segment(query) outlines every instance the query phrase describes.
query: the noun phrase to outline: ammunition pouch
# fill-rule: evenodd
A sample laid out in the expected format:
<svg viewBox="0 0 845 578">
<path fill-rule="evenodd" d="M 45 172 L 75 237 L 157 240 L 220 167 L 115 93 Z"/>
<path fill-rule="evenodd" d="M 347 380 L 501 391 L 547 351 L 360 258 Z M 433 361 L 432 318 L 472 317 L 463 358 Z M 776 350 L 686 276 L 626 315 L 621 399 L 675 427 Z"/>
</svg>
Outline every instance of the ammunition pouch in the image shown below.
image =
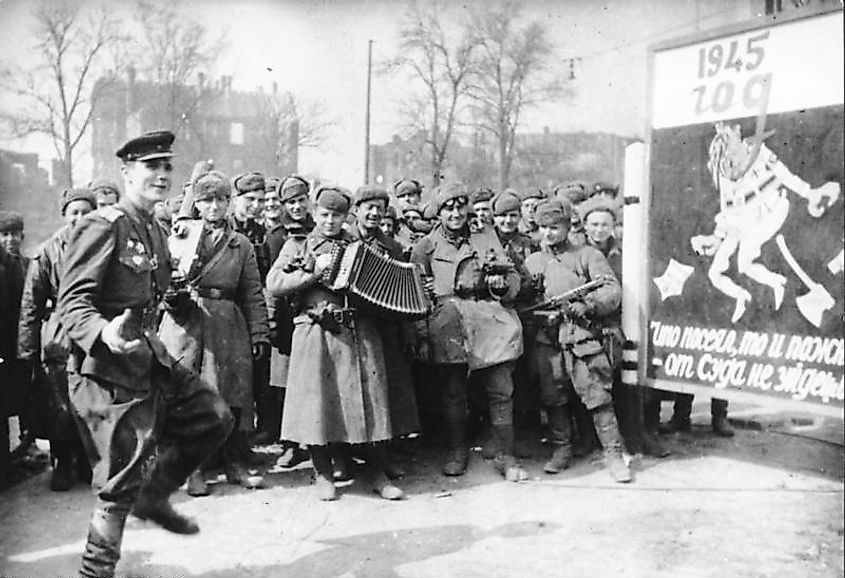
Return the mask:
<svg viewBox="0 0 845 578">
<path fill-rule="evenodd" d="M 623 349 L 626 341 L 625 336 L 621 328 L 616 326 L 602 328 L 601 335 L 602 344 L 612 368 L 618 367 L 621 363 L 623 354 Z"/>
<path fill-rule="evenodd" d="M 323 307 L 313 310 L 309 310 L 307 314 L 313 323 L 320 325 L 321 328 L 335 335 L 341 333 L 341 327 L 344 326 L 351 328 L 353 323 L 354 310 L 349 308 L 341 308 Z"/>
</svg>

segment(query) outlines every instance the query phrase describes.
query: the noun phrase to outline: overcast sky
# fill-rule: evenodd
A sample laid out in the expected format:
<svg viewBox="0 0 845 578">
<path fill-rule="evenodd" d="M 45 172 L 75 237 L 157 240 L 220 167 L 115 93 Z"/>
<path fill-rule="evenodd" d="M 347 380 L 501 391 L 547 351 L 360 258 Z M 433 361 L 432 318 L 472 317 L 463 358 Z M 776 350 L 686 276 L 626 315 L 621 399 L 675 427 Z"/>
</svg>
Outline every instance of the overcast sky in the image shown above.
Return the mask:
<svg viewBox="0 0 845 578">
<path fill-rule="evenodd" d="M 339 121 L 328 142 L 320 151 L 302 151 L 300 171 L 317 173 L 352 187 L 363 180 L 363 151 L 368 39 L 373 39 L 375 62 L 395 55 L 404 2 L 381 0 L 172 0 L 187 16 L 205 24 L 212 32 L 227 28 L 228 46 L 212 76 L 232 75 L 234 90 L 270 89 L 274 81 L 283 89 L 305 97 L 324 100 L 330 115 Z M 552 103 L 525 116 L 521 132 L 536 132 L 547 126 L 554 131 L 599 131 L 641 137 L 645 128 L 647 48 L 654 41 L 750 17 L 752 2 L 739 0 L 526 0 L 522 2 L 524 20 L 538 20 L 546 25 L 556 47 L 555 66 L 562 77 L 570 77 L 569 58 L 575 58 L 573 87 L 576 95 L 572 103 Z M 397 77 L 373 76 L 371 143 L 386 143 L 401 127 L 397 107 L 407 89 Z M 26 63 L 33 41 L 28 31 L 31 26 L 28 15 L 33 3 L 23 0 L 0 0 L 0 55 Z M 23 143 L 0 140 L 0 147 L 16 150 L 35 150 L 43 154 L 42 164 L 47 167 L 52 150 L 32 140 Z M 128 19 L 130 2 L 110 1 L 107 5 Z M 464 18 L 466 2 L 453 2 L 449 18 Z M 89 174 L 83 151 L 79 158 L 82 180 Z"/>
</svg>

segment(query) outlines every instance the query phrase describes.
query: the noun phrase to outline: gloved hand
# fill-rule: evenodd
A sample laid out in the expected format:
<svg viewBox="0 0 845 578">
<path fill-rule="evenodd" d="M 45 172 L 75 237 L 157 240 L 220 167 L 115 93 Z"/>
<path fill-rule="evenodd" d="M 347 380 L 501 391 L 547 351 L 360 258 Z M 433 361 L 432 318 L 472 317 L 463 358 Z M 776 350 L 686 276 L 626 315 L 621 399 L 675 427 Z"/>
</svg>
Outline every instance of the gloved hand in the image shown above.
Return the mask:
<svg viewBox="0 0 845 578">
<path fill-rule="evenodd" d="M 252 355 L 253 359 L 257 361 L 265 359 L 269 354 L 270 350 L 270 345 L 267 343 L 261 342 L 252 345 Z"/>
</svg>

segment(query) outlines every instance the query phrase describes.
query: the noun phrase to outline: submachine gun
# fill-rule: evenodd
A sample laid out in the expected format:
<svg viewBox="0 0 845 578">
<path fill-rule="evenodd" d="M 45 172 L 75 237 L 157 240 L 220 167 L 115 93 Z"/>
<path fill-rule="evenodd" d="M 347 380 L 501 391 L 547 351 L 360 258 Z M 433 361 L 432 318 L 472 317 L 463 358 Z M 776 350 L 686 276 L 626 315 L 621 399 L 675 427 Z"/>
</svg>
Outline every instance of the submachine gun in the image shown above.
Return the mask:
<svg viewBox="0 0 845 578">
<path fill-rule="evenodd" d="M 543 310 L 554 309 L 566 303 L 577 300 L 605 284 L 608 280 L 598 276 L 597 278 L 544 301 L 520 310 L 520 314 Z"/>
</svg>

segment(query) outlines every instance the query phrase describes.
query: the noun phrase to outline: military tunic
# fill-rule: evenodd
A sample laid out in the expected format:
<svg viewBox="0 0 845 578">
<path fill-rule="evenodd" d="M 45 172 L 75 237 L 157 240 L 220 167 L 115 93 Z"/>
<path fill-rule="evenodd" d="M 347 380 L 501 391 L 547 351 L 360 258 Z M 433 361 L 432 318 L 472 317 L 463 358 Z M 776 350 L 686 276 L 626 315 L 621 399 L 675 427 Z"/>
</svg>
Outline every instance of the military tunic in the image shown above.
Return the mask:
<svg viewBox="0 0 845 578">
<path fill-rule="evenodd" d="M 73 343 L 69 365 L 70 400 L 88 429 L 84 433 L 94 466 L 93 483 L 102 499 L 112 502 L 132 502 L 141 485 L 143 467 L 161 441 L 156 470 L 176 488 L 228 435 L 232 421 L 231 414 L 218 393 L 170 356 L 155 335 L 159 298 L 170 282 L 169 254 L 164 234 L 150 214 L 125 199 L 115 206 L 103 208 L 82 218 L 73 231 L 64 256 L 57 309 Z M 140 346 L 130 354 L 115 354 L 99 337 L 106 324 L 129 308 L 133 313 L 126 339 L 140 339 Z"/>
<path fill-rule="evenodd" d="M 282 421 L 282 438 L 308 445 L 323 445 L 336 442 L 360 443 L 386 440 L 393 437 L 390 419 L 387 376 L 381 338 L 374 321 L 356 311 L 349 312 L 343 293 L 331 291 L 310 270 L 294 265 L 297 259 L 310 260 L 332 251 L 335 244 L 347 245 L 355 238 L 345 230 L 336 238 L 328 238 L 315 230 L 305 240 L 289 239 L 286 243 L 268 275 L 267 289 L 274 298 L 296 294 L 299 310 L 295 319 L 288 381 L 295 385 L 287 390 Z"/>
<path fill-rule="evenodd" d="M 591 410 L 611 402 L 612 371 L 600 340 L 600 332 L 586 321 L 567 319 L 538 332 L 534 359 L 540 373 L 543 403 L 549 407 L 566 402 L 568 385 L 572 386 L 587 408 Z M 606 280 L 604 284 L 582 298 L 594 316 L 608 315 L 618 309 L 621 299 L 621 288 L 608 262 L 600 252 L 589 246 L 570 247 L 566 241 L 561 251 L 548 246 L 528 258 L 525 265 L 533 276 L 541 276 L 544 281 L 544 299 L 549 299 L 596 279 Z M 565 366 L 566 374 L 561 373 Z"/>
</svg>

